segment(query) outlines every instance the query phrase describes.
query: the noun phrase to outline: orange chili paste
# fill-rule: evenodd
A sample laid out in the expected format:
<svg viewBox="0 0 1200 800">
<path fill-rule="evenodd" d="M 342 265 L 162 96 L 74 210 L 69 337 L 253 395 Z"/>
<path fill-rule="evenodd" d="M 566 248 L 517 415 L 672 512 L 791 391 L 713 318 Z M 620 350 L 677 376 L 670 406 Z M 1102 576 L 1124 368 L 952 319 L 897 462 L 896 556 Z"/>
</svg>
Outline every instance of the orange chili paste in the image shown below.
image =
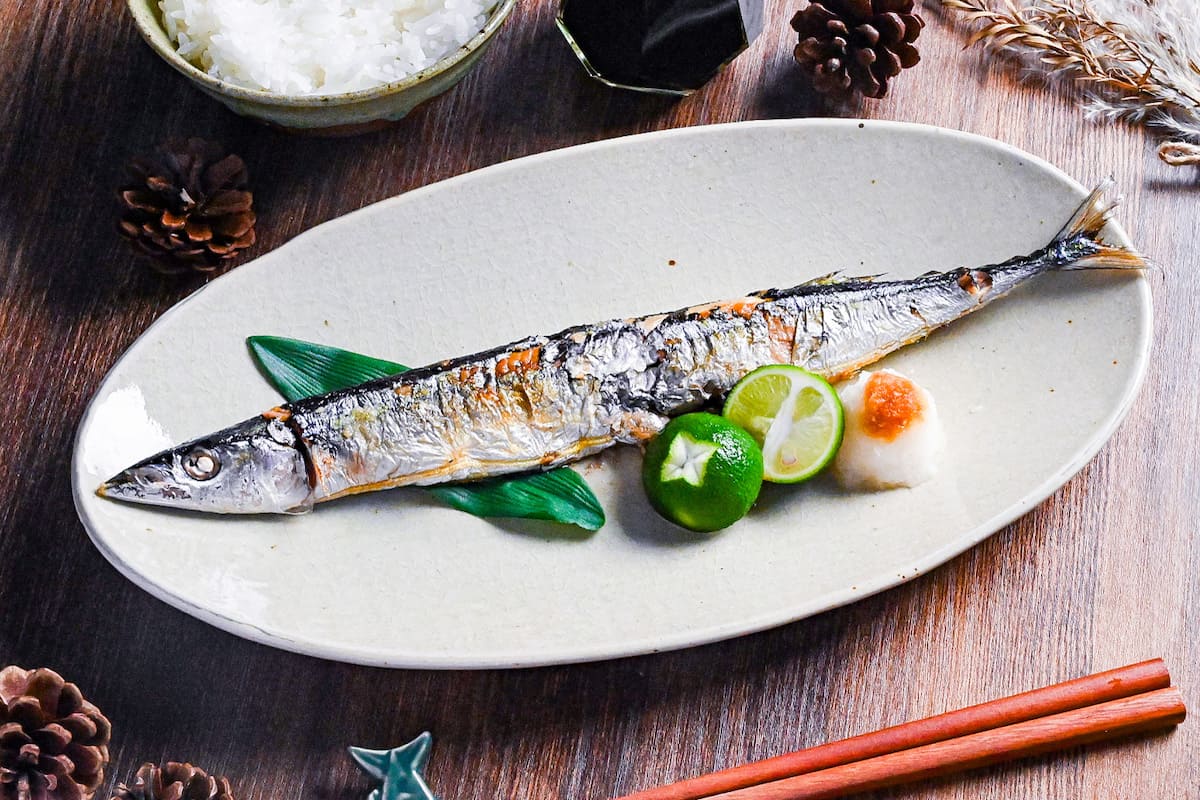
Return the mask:
<svg viewBox="0 0 1200 800">
<path fill-rule="evenodd" d="M 913 383 L 904 377 L 881 371 L 873 374 L 868 380 L 864 389 L 864 409 L 862 426 L 865 433 L 875 438 L 891 441 L 900 435 L 911 423 L 920 419 L 922 412 L 921 400 Z"/>
</svg>

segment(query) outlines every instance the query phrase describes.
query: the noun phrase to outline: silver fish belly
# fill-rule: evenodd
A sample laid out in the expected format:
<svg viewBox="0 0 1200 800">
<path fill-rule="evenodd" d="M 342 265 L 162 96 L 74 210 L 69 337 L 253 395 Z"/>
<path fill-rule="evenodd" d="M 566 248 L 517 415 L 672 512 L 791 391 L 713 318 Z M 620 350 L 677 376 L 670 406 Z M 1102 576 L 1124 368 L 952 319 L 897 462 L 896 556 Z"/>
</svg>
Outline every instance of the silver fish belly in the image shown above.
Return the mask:
<svg viewBox="0 0 1200 800">
<path fill-rule="evenodd" d="M 792 363 L 836 381 L 999 297 L 1038 274 L 1057 269 L 1139 268 L 1143 262 L 1129 250 L 1105 244 L 1098 238 L 1109 211 L 1097 189 L 1046 248 L 1001 264 L 936 273 L 901 281 L 824 278 L 784 290 L 767 290 L 739 298 L 640 318 L 608 321 L 542 336 L 271 409 L 261 417 L 148 458 L 104 483 L 99 492 L 118 499 L 225 513 L 294 512 L 345 495 L 403 485 L 429 485 L 553 467 L 600 451 L 618 442 L 640 442 L 658 433 L 670 417 L 721 398 L 744 375 L 763 364 Z M 274 488 L 251 492 L 259 484 Z"/>
</svg>

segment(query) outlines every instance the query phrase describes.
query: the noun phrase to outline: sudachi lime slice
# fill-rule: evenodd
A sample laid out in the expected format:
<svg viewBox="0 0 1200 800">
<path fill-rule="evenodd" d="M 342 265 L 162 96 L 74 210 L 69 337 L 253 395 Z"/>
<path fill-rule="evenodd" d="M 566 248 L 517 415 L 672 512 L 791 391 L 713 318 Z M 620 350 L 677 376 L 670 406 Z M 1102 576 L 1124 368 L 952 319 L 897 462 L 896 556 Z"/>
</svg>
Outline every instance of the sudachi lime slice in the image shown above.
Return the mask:
<svg viewBox="0 0 1200 800">
<path fill-rule="evenodd" d="M 754 370 L 735 385 L 725 401 L 723 416 L 750 433 L 763 450 L 765 480 L 781 483 L 796 483 L 812 477 L 832 461 L 842 441 L 844 426 L 843 410 L 836 391 L 826 380 L 799 367 L 788 365 L 769 365 Z"/>
</svg>

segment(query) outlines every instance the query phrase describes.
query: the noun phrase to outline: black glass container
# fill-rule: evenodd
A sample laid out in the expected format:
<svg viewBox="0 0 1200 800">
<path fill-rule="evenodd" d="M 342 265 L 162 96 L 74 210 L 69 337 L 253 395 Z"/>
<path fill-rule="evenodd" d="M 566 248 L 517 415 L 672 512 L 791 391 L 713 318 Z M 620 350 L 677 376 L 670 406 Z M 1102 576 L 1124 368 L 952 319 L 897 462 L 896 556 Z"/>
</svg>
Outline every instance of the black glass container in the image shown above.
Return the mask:
<svg viewBox="0 0 1200 800">
<path fill-rule="evenodd" d="M 560 29 L 585 68 L 596 79 L 615 88 L 685 96 L 698 89 L 749 46 L 762 28 L 762 0 L 562 0 L 557 20 Z"/>
</svg>

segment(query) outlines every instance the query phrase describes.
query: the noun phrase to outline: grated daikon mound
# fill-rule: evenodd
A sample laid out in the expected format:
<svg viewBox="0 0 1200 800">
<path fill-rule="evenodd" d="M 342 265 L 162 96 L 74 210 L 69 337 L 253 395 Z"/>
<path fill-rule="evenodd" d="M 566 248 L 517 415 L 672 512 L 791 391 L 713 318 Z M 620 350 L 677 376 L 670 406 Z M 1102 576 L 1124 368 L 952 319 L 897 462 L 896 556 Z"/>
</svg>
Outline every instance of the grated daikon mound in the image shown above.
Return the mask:
<svg viewBox="0 0 1200 800">
<path fill-rule="evenodd" d="M 833 464 L 833 474 L 844 487 L 851 489 L 885 489 L 915 486 L 935 476 L 945 443 L 945 436 L 933 397 L 928 391 L 900 373 L 885 369 L 876 373 L 865 371 L 852 381 L 837 388 L 845 414 L 845 430 L 843 442 Z"/>
<path fill-rule="evenodd" d="M 432 65 L 467 42 L 483 28 L 494 0 L 159 0 L 165 27 L 183 57 L 212 76 L 241 87 L 291 95 L 334 94 L 363 90 L 404 78 Z"/>
</svg>

